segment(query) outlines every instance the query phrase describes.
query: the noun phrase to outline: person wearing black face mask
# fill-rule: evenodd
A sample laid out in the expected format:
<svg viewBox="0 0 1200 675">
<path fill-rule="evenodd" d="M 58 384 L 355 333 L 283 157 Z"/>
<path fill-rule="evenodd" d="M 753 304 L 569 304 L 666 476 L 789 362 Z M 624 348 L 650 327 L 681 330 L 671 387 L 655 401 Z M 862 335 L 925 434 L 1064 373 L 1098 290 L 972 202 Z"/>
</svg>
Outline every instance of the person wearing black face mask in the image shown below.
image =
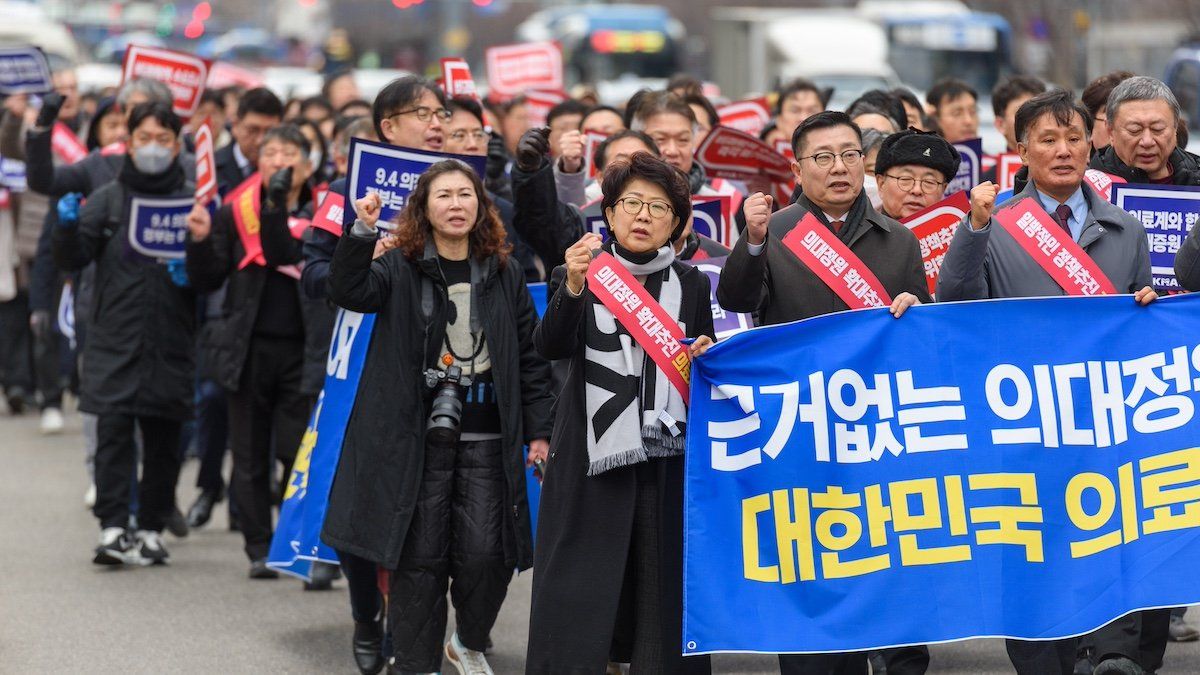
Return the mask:
<svg viewBox="0 0 1200 675">
<path fill-rule="evenodd" d="M 178 471 L 181 424 L 192 414 L 195 299 L 178 265 L 165 265 L 130 254 L 126 242 L 128 238 L 130 196 L 189 197 L 195 192 L 179 162 L 181 122 L 168 104 L 153 102 L 136 106 L 129 117 L 130 144 L 116 180 L 93 193 L 80 211 L 78 221 L 64 220 L 53 234 L 54 261 L 65 270 L 78 270 L 95 261 L 95 293 L 82 362 L 80 411 L 98 414 L 98 445 L 96 457 L 97 496 L 94 511 L 103 529 L 93 562 L 100 564 L 164 564 L 169 557 L 159 535 L 173 507 Z M 135 422 L 142 431 L 143 449 L 136 542 L 128 535 L 130 482 L 137 456 L 134 434 Z"/>
</svg>

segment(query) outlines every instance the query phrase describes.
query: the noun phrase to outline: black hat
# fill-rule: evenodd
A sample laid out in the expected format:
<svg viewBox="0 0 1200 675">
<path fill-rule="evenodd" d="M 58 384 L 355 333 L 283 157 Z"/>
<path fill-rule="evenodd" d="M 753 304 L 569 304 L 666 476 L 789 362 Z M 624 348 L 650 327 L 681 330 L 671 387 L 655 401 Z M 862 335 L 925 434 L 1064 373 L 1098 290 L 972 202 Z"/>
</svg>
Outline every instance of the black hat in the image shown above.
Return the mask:
<svg viewBox="0 0 1200 675">
<path fill-rule="evenodd" d="M 952 145 L 940 136 L 932 132 L 923 132 L 910 128 L 904 131 L 889 135 L 882 143 L 875 164 L 876 175 L 884 173 L 894 166 L 915 165 L 928 167 L 943 174 L 946 182 L 950 182 L 956 176 L 961 160 L 960 154 Z"/>
</svg>

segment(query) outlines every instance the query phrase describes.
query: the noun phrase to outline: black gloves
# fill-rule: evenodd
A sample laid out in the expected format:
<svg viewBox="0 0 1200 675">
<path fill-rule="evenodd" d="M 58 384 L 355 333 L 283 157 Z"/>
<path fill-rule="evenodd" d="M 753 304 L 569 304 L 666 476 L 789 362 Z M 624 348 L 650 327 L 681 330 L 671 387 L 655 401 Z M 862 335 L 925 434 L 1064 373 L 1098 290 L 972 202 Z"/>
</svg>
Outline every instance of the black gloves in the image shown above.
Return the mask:
<svg viewBox="0 0 1200 675">
<path fill-rule="evenodd" d="M 549 153 L 549 129 L 544 127 L 531 129 L 525 132 L 519 140 L 516 150 L 516 164 L 519 169 L 528 173 L 538 170 L 541 166 L 544 159 Z"/>
<path fill-rule="evenodd" d="M 292 167 L 287 167 L 278 171 L 271 177 L 266 190 L 267 205 L 272 208 L 286 208 L 288 195 L 291 189 L 293 176 L 293 171 Z"/>
<path fill-rule="evenodd" d="M 47 128 L 53 125 L 57 120 L 61 108 L 65 100 L 64 96 L 56 92 L 52 92 L 42 96 L 43 103 L 36 120 L 35 126 L 39 128 Z"/>
</svg>

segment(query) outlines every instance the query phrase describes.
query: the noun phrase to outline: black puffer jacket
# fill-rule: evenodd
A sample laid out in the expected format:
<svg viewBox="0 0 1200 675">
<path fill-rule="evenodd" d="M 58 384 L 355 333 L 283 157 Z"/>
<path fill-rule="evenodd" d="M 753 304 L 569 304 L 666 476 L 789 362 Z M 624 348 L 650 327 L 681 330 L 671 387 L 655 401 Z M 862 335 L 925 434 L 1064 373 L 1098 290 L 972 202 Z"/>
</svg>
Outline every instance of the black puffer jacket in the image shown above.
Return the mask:
<svg viewBox="0 0 1200 675">
<path fill-rule="evenodd" d="M 182 420 L 191 417 L 194 391 L 195 292 L 173 283 L 165 265 L 133 256 L 127 251 L 129 187 L 117 180 L 94 192 L 81 209 L 79 226 L 57 228 L 53 234 L 54 259 L 64 270 L 79 270 L 95 261 L 94 297 L 86 321 L 89 331 L 82 358 L 80 410 L 98 414 L 114 413 Z M 176 197 L 193 195 L 194 187 L 179 171 L 179 181 L 157 196 Z"/>
<path fill-rule="evenodd" d="M 339 305 L 353 311 L 377 314 L 355 405 L 349 419 L 321 539 L 338 550 L 349 552 L 393 570 L 397 566 L 409 528 L 423 474 L 425 450 L 423 436 L 428 414 L 429 397 L 422 373 L 434 363 L 443 342 L 449 299 L 433 250 L 413 262 L 395 249 L 372 261 L 374 239 L 347 234 L 338 241 L 328 281 L 329 296 Z M 522 445 L 530 440 L 550 437 L 552 399 L 549 393 L 549 364 L 533 350 L 533 333 L 538 318 L 519 266 L 511 262 L 501 270 L 493 257 L 485 262 L 478 293 L 482 329 L 487 341 L 500 413 L 506 484 L 504 546 L 507 563 L 526 570 L 532 563 L 532 544 Z M 428 323 L 422 315 L 422 286 L 431 283 L 433 306 Z"/>
<path fill-rule="evenodd" d="M 270 275 L 280 275 L 268 258 L 268 266 L 253 264 L 237 269 L 246 253 L 238 235 L 231 204 L 227 203 L 216 214 L 209 237 L 198 243 L 188 238 L 187 257 L 187 273 L 198 291 L 213 292 L 229 280 L 220 317 L 205 324 L 201 345 L 208 375 L 230 391 L 238 390 L 265 287 Z M 335 313 L 324 299 L 313 299 L 301 292 L 299 280 L 294 285 L 300 302 L 305 346 L 304 370 L 301 385 L 302 393 L 317 395 L 324 384 L 325 364 Z M 260 214 L 262 240 L 265 257 L 269 248 L 275 255 L 275 264 L 293 264 L 299 260 L 299 242 L 277 242 L 280 236 L 291 238 L 287 230 L 288 213 L 282 208 L 269 208 L 264 199 Z M 305 203 L 291 216 L 309 218 L 311 204 Z"/>
<path fill-rule="evenodd" d="M 1110 145 L 1095 154 L 1090 161 L 1089 167 L 1120 177 L 1131 183 L 1151 183 L 1146 171 L 1126 165 L 1118 156 L 1114 148 Z M 1172 168 L 1172 181 L 1174 185 L 1200 185 L 1200 159 L 1195 155 L 1177 147 L 1167 159 Z"/>
</svg>

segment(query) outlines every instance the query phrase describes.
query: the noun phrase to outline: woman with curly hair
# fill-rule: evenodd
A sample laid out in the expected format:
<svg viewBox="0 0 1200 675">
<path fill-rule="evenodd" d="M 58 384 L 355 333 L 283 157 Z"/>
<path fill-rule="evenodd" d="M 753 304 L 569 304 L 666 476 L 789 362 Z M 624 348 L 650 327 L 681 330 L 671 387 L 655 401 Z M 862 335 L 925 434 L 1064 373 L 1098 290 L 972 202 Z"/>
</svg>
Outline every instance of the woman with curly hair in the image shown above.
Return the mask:
<svg viewBox="0 0 1200 675">
<path fill-rule="evenodd" d="M 513 569 L 527 570 L 532 562 L 530 514 L 526 498 L 524 444 L 528 442 L 533 456 L 546 456 L 551 421 L 550 368 L 532 347 L 537 316 L 519 264 L 511 264 L 504 228 L 479 179 L 465 164 L 451 159 L 432 165 L 420 178 L 387 243 L 388 250 L 373 261 L 381 202 L 375 193 L 355 202 L 358 219 L 336 246 L 328 281 L 331 300 L 348 310 L 377 314 L 356 403 L 349 421 L 322 534 L 325 542 L 392 570 L 388 618 L 395 652 L 389 672 L 430 673 L 440 669 L 447 612 L 447 585 L 455 607 L 457 630 L 445 646 L 446 658 L 462 672 L 491 673 L 482 652 L 505 597 Z"/>
</svg>

